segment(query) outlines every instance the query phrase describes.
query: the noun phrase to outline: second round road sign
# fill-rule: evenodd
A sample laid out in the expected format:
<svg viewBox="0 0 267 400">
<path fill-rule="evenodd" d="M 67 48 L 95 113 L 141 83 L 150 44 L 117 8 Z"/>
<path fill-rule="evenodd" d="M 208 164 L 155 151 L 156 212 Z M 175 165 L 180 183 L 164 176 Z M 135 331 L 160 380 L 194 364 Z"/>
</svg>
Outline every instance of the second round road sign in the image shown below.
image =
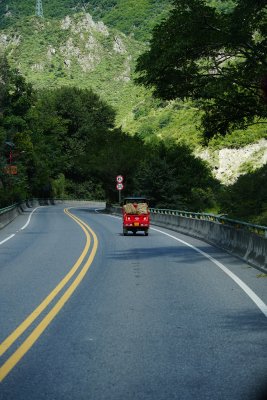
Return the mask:
<svg viewBox="0 0 267 400">
<path fill-rule="evenodd" d="M 123 190 L 124 186 L 122 183 L 118 183 L 116 186 L 117 190 Z"/>
</svg>

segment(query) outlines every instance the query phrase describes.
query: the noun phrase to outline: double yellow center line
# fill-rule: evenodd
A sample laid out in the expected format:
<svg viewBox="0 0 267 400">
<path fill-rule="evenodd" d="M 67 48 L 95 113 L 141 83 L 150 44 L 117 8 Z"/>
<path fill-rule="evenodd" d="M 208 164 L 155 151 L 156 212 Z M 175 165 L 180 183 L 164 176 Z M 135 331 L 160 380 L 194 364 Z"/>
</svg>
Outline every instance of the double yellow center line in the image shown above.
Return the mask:
<svg viewBox="0 0 267 400">
<path fill-rule="evenodd" d="M 86 244 L 80 256 L 74 265 L 68 273 L 42 302 L 17 328 L 0 344 L 0 356 L 3 356 L 20 337 L 48 307 L 56 297 L 62 291 L 63 293 L 56 303 L 49 312 L 47 312 L 41 321 L 27 337 L 23 342 L 4 363 L 0 368 L 0 382 L 2 382 L 5 378 L 34 344 L 49 325 L 72 295 L 85 276 L 93 261 L 98 247 L 98 239 L 94 232 L 90 227 L 66 209 L 63 211 L 80 226 L 84 232 L 86 237 Z M 73 281 L 65 291 L 63 292 L 63 290 L 74 276 L 77 272 L 77 275 Z M 79 271 L 80 267 L 87 255 L 89 255 L 87 260 Z M 90 255 L 89 253 L 90 245 L 91 246 Z M 92 247 L 91 244 L 91 238 L 92 242 Z"/>
</svg>

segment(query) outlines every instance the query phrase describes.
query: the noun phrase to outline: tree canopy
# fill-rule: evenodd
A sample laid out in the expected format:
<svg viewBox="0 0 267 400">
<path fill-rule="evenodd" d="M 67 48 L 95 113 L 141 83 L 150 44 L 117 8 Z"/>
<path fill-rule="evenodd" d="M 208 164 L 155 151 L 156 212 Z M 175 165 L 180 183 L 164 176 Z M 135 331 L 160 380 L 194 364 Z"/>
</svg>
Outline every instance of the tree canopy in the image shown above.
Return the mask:
<svg viewBox="0 0 267 400">
<path fill-rule="evenodd" d="M 66 87 L 36 91 L 29 85 L 18 71 L 10 68 L 5 56 L 1 55 L 0 60 L 0 152 L 1 157 L 0 174 L 0 207 L 31 197 L 56 197 L 69 196 L 73 198 L 102 199 L 116 202 L 118 195 L 115 185 L 115 177 L 121 173 L 125 178 L 125 194 L 147 194 L 156 205 L 189 208 L 202 211 L 212 203 L 207 200 L 206 193 L 213 190 L 214 184 L 209 168 L 201 160 L 197 160 L 187 148 L 181 148 L 173 143 L 167 146 L 162 141 L 156 145 L 147 145 L 137 136 L 130 136 L 115 126 L 115 110 L 90 89 L 81 89 L 74 87 Z M 13 176 L 8 173 L 7 165 L 17 167 L 17 174 Z"/>
<path fill-rule="evenodd" d="M 0 208 L 16 201 L 20 201 L 33 197 L 61 197 L 96 199 L 103 199 L 113 202 L 118 200 L 118 193 L 115 186 L 115 178 L 119 173 L 124 176 L 125 189 L 123 195 L 139 194 L 148 196 L 153 206 L 164 208 L 183 209 L 197 211 L 207 211 L 217 210 L 221 204 L 221 211 L 244 218 L 248 215 L 252 221 L 266 221 L 266 194 L 263 189 L 266 169 L 254 174 L 251 181 L 248 177 L 233 187 L 225 188 L 221 193 L 221 185 L 212 177 L 210 167 L 203 161 L 195 157 L 192 151 L 186 146 L 179 145 L 169 137 L 167 142 L 155 137 L 153 141 L 144 142 L 141 134 L 132 136 L 115 126 L 115 111 L 90 89 L 79 89 L 75 87 L 66 87 L 36 91 L 32 87 L 17 70 L 11 69 L 4 54 L 0 54 Z M 240 207 L 247 185 L 257 189 L 251 191 L 251 207 Z M 6 167 L 17 166 L 17 175 L 11 175 Z M 165 116 L 160 123 L 166 124 Z M 253 207 L 259 215 L 255 217 Z M 139 108 L 138 113 L 145 111 Z"/>
<path fill-rule="evenodd" d="M 220 200 L 221 206 L 225 213 L 231 218 L 241 219 L 262 225 L 267 225 L 267 188 L 266 184 L 267 168 L 267 163 L 264 166 L 250 173 L 240 176 L 237 181 L 226 189 L 222 190 Z"/>
<path fill-rule="evenodd" d="M 154 89 L 154 94 L 158 97 L 169 100 L 178 98 L 194 100 L 203 113 L 202 124 L 206 137 L 209 138 L 218 134 L 224 135 L 234 129 L 244 129 L 250 124 L 262 122 L 267 116 L 267 108 L 261 88 L 267 74 L 267 8 L 265 0 L 238 0 L 235 5 L 223 10 L 203 0 L 173 0 L 173 8 L 168 18 L 154 29 L 149 50 L 139 57 L 136 69 L 139 75 L 137 79 L 138 83 Z"/>
</svg>

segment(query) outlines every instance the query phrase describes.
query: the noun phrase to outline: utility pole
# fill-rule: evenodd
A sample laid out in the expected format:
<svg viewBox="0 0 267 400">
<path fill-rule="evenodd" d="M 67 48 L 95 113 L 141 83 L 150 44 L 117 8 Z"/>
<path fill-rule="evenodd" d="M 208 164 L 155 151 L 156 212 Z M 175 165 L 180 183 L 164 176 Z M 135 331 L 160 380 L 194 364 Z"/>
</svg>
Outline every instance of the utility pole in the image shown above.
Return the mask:
<svg viewBox="0 0 267 400">
<path fill-rule="evenodd" d="M 43 13 L 42 0 L 36 0 L 36 16 L 43 18 L 44 17 Z"/>
</svg>

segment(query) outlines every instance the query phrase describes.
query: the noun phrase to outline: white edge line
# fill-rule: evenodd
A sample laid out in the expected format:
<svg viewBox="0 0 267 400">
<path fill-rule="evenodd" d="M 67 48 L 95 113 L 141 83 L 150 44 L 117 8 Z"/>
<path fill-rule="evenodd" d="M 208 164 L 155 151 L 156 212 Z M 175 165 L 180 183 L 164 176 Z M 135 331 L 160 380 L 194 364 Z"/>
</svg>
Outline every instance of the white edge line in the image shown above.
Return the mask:
<svg viewBox="0 0 267 400">
<path fill-rule="evenodd" d="M 27 221 L 25 225 L 21 228 L 18 230 L 20 231 L 24 230 L 29 224 L 31 220 L 31 218 L 34 212 L 39 208 L 40 208 L 44 206 L 39 206 L 37 207 L 33 210 L 29 216 Z"/>
<path fill-rule="evenodd" d="M 167 233 L 155 228 L 149 228 L 151 229 L 158 232 L 163 234 L 181 243 L 182 243 L 191 248 L 202 255 L 207 258 L 218 267 L 234 281 L 247 295 L 253 301 L 263 314 L 267 317 L 267 305 L 257 296 L 255 292 L 251 289 L 238 277 L 220 262 L 211 256 L 207 253 L 201 250 L 187 242 Z M 109 216 L 111 217 L 120 219 L 122 217 L 118 217 L 111 215 Z"/>
<path fill-rule="evenodd" d="M 25 229 L 29 224 L 31 220 L 31 218 L 33 214 L 37 209 L 42 207 L 43 206 L 39 206 L 37 207 L 33 210 L 29 216 L 27 221 L 25 225 L 23 227 L 16 231 L 16 233 L 17 233 Z M 0 242 L 0 245 L 4 244 L 4 243 L 13 238 L 16 234 L 11 234 L 11 235 L 7 237 L 7 238 Z"/>
<path fill-rule="evenodd" d="M 15 234 L 13 234 L 11 235 L 2 241 L 1 240 L 0 245 L 4 244 L 6 242 L 15 236 Z"/>
<path fill-rule="evenodd" d="M 207 253 L 190 244 L 187 242 L 167 233 L 155 228 L 150 228 L 155 231 L 159 232 L 181 243 L 182 243 L 191 248 L 202 255 L 207 258 L 217 266 L 235 282 L 251 299 L 266 317 L 267 317 L 267 306 L 256 294 L 253 290 L 248 287 L 245 283 L 226 267 L 220 262 L 211 256 Z"/>
</svg>

